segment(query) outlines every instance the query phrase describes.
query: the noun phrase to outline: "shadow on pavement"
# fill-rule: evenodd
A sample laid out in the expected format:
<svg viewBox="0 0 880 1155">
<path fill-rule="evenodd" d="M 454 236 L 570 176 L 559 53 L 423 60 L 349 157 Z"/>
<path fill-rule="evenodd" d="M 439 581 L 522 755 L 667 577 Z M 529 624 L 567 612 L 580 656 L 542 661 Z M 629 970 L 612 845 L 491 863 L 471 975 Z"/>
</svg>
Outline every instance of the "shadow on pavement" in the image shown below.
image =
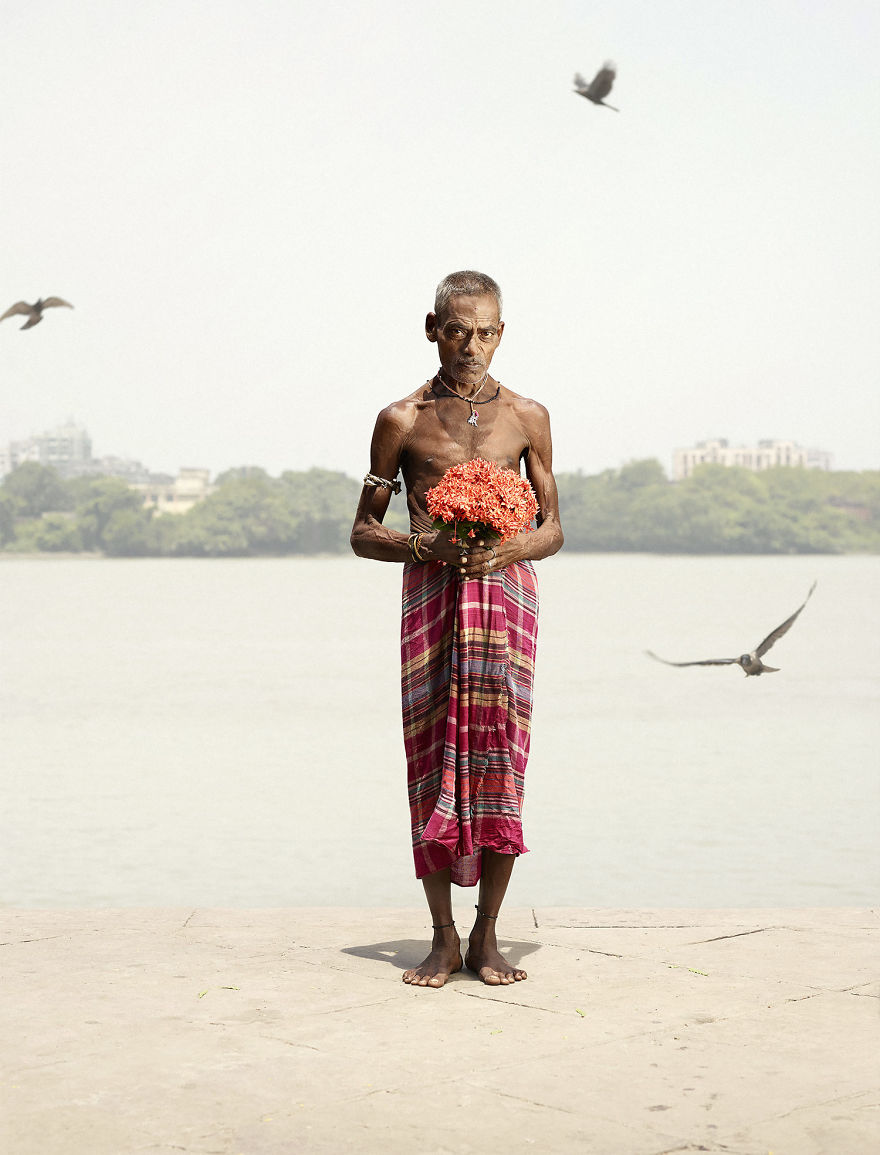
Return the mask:
<svg viewBox="0 0 880 1155">
<path fill-rule="evenodd" d="M 370 944 L 358 945 L 342 948 L 342 953 L 358 957 L 387 962 L 402 971 L 419 965 L 430 950 L 430 941 L 422 939 L 400 939 Z M 514 966 L 520 966 L 523 958 L 540 949 L 540 944 L 520 941 L 499 939 L 499 948 L 504 957 Z M 466 949 L 466 939 L 462 939 L 462 954 Z"/>
</svg>

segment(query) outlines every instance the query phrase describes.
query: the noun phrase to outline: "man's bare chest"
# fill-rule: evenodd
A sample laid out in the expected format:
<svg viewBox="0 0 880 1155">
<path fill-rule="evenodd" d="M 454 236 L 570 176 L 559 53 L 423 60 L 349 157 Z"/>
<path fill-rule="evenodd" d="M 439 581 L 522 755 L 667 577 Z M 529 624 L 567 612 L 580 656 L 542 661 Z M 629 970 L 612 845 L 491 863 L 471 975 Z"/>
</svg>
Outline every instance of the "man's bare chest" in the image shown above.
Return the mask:
<svg viewBox="0 0 880 1155">
<path fill-rule="evenodd" d="M 512 406 L 499 401 L 473 407 L 477 423 L 469 424 L 472 409 L 465 400 L 444 398 L 440 402 L 421 407 L 411 428 L 405 447 L 406 463 L 417 473 L 439 479 L 449 467 L 479 457 L 494 461 L 505 467 L 515 468 L 530 444 Z"/>
</svg>

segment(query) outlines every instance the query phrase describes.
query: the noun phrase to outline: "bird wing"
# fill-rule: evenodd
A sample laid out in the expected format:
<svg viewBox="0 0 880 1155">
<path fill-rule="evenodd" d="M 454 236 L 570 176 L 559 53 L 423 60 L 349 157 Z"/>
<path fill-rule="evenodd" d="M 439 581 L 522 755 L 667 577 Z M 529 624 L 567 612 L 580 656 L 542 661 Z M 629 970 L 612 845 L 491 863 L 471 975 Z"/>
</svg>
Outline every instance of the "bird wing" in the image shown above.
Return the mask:
<svg viewBox="0 0 880 1155">
<path fill-rule="evenodd" d="M 19 301 L 8 309 L 0 318 L 0 321 L 16 314 L 31 315 L 35 311 L 31 305 L 23 301 Z"/>
<path fill-rule="evenodd" d="M 575 90 L 582 95 L 585 95 L 589 88 L 589 84 L 583 76 L 577 71 L 574 76 L 573 82 L 575 86 Z"/>
<path fill-rule="evenodd" d="M 659 661 L 672 666 L 681 667 L 699 665 L 720 665 L 737 664 L 738 658 L 713 659 L 685 662 L 672 662 L 662 658 L 649 650 L 644 653 Z"/>
<path fill-rule="evenodd" d="M 760 657 L 768 651 L 778 639 L 782 637 L 791 627 L 807 603 L 818 582 L 814 581 L 803 604 L 787 619 L 767 636 L 755 650 L 756 657 Z"/>
<path fill-rule="evenodd" d="M 68 302 L 58 297 L 53 296 L 45 299 L 42 303 L 43 308 L 48 307 L 63 306 L 73 308 L 74 306 Z"/>
<path fill-rule="evenodd" d="M 611 61 L 606 61 L 602 68 L 598 72 L 590 84 L 586 94 L 589 99 L 597 101 L 602 100 L 611 92 L 616 74 L 616 68 Z"/>
</svg>

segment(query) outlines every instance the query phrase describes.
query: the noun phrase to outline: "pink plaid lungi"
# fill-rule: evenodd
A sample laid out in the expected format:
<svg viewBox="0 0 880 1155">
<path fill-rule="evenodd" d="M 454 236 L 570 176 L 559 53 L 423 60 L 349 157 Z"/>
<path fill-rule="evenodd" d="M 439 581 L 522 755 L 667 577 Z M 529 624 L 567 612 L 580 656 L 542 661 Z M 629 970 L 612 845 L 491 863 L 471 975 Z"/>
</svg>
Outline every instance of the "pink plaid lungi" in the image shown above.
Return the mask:
<svg viewBox="0 0 880 1155">
<path fill-rule="evenodd" d="M 531 561 L 515 562 L 486 577 L 462 580 L 454 568 L 435 562 L 404 565 L 401 636 L 403 724 L 416 877 L 421 877 L 450 866 L 452 881 L 462 886 L 474 886 L 480 878 L 482 849 L 517 855 L 525 852 L 521 819 L 525 771 L 529 750 L 538 607 L 537 581 Z"/>
</svg>

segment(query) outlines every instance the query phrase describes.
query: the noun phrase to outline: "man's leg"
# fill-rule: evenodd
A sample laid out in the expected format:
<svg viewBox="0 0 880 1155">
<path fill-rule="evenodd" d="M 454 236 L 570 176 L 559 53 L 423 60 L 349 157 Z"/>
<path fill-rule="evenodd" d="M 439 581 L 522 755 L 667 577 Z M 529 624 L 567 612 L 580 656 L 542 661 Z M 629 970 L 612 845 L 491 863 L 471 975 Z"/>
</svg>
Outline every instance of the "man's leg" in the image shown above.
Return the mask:
<svg viewBox="0 0 880 1155">
<path fill-rule="evenodd" d="M 460 940 L 453 922 L 450 873 L 449 867 L 423 877 L 423 884 L 434 927 L 431 952 L 419 967 L 406 971 L 402 977 L 405 983 L 421 986 L 442 987 L 451 974 L 462 969 L 462 960 L 460 950 Z"/>
<path fill-rule="evenodd" d="M 484 849 L 479 894 L 477 917 L 469 938 L 465 965 L 477 974 L 488 985 L 507 985 L 527 978 L 526 972 L 514 967 L 503 958 L 497 949 L 496 922 L 508 885 L 516 856 L 494 852 Z"/>
</svg>

